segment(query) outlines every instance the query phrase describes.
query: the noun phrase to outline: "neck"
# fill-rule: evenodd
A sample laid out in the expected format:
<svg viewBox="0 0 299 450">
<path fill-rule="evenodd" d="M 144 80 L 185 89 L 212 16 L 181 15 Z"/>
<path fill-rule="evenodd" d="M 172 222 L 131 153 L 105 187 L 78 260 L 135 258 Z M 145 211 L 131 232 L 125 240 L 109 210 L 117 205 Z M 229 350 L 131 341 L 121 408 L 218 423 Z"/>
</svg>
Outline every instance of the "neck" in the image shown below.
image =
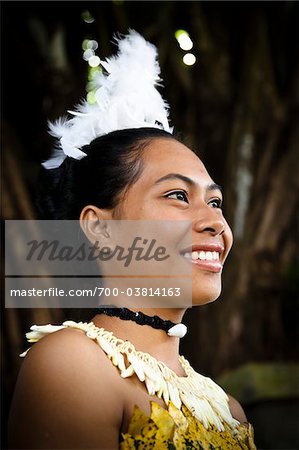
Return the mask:
<svg viewBox="0 0 299 450">
<path fill-rule="evenodd" d="M 92 319 L 96 326 L 104 328 L 109 331 L 112 331 L 115 336 L 123 340 L 128 340 L 134 345 L 137 350 L 148 353 L 157 359 L 162 361 L 181 376 L 183 372 L 178 360 L 180 338 L 168 336 L 165 330 L 155 329 L 147 325 L 139 325 L 132 321 L 123 320 L 117 317 L 110 317 L 102 314 L 96 316 Z M 152 316 L 156 315 L 165 320 L 170 320 L 176 323 L 181 323 L 185 310 L 180 309 L 166 308 L 152 309 L 148 308 L 140 309 L 132 308 L 131 311 L 140 311 L 147 315 Z"/>
</svg>

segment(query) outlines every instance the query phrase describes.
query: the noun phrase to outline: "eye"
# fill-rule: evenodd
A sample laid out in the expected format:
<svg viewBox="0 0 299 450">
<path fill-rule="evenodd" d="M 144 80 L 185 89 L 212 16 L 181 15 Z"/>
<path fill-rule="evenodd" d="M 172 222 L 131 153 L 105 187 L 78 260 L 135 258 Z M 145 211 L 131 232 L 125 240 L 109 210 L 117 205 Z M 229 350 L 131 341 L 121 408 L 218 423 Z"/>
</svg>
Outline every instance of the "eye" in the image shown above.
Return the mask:
<svg viewBox="0 0 299 450">
<path fill-rule="evenodd" d="M 185 202 L 189 204 L 188 197 L 186 192 L 182 190 L 178 190 L 169 193 L 165 195 L 165 197 L 170 198 L 177 199 L 177 200 Z"/>
<path fill-rule="evenodd" d="M 222 200 L 218 198 L 214 199 L 213 199 L 208 202 L 208 204 L 212 206 L 212 208 L 217 208 L 222 209 Z"/>
</svg>

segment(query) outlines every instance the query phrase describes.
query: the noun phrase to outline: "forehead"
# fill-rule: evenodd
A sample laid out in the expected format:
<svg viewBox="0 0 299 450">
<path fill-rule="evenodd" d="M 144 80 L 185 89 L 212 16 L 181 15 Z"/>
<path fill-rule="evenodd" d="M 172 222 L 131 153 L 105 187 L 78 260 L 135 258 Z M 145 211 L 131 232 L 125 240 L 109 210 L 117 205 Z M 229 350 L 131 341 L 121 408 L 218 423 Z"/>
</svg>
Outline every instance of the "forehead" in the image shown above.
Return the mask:
<svg viewBox="0 0 299 450">
<path fill-rule="evenodd" d="M 173 139 L 165 139 L 154 139 L 147 145 L 142 160 L 143 158 L 144 167 L 141 179 L 149 178 L 153 181 L 166 174 L 171 173 L 178 173 L 192 178 L 195 182 L 200 184 L 205 183 L 211 183 L 212 181 L 203 163 L 196 154 L 183 144 Z"/>
</svg>

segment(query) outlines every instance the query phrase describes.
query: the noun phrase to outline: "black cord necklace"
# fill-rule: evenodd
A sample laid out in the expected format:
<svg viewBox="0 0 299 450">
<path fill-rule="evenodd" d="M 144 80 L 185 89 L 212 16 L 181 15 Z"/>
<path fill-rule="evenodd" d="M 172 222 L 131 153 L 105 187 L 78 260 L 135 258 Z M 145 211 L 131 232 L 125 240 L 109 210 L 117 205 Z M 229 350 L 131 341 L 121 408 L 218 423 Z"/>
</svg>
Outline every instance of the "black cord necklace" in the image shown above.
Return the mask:
<svg viewBox="0 0 299 450">
<path fill-rule="evenodd" d="M 181 338 L 184 337 L 187 331 L 187 327 L 182 323 L 176 324 L 169 320 L 164 320 L 157 316 L 149 316 L 141 312 L 135 312 L 130 310 L 126 308 L 121 308 L 111 305 L 105 305 L 97 310 L 97 314 L 104 314 L 111 317 L 117 317 L 123 320 L 128 320 L 133 321 L 140 325 L 147 325 L 152 327 L 152 328 L 165 330 L 169 336 L 173 336 Z"/>
</svg>

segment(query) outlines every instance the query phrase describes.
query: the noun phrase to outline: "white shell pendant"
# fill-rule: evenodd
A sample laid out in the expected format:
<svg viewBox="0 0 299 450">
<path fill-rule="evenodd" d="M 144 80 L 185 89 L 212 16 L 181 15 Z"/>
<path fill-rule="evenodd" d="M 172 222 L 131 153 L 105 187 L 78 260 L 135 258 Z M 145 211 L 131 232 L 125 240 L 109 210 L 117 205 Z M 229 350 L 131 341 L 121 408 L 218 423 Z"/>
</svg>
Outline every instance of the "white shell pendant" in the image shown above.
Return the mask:
<svg viewBox="0 0 299 450">
<path fill-rule="evenodd" d="M 184 324 L 180 323 L 181 324 L 177 324 L 169 329 L 167 333 L 170 336 L 178 337 L 180 338 L 184 337 L 187 332 L 187 328 Z"/>
</svg>

